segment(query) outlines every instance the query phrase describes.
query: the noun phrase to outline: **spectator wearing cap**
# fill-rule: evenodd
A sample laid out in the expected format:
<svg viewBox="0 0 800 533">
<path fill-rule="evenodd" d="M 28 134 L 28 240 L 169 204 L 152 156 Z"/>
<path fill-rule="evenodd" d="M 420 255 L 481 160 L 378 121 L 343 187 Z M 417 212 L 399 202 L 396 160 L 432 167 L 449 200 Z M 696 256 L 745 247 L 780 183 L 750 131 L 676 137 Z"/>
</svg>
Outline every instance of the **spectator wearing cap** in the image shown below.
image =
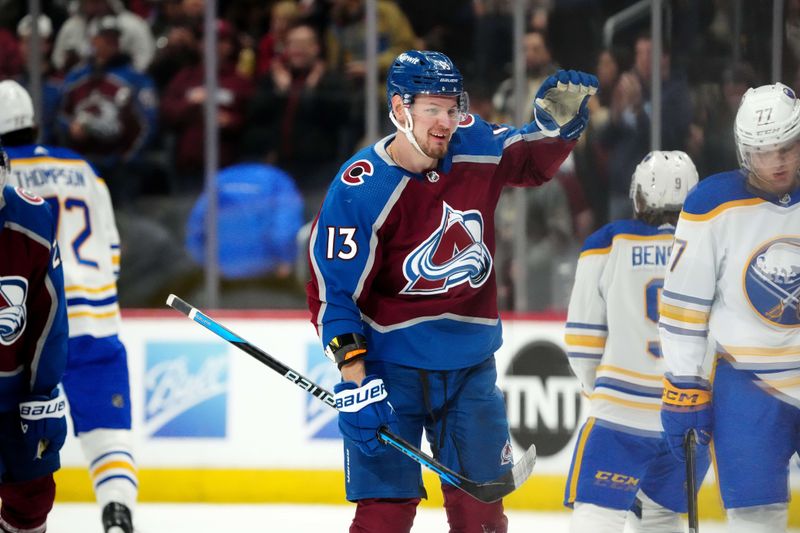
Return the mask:
<svg viewBox="0 0 800 533">
<path fill-rule="evenodd" d="M 106 180 L 115 203 L 124 203 L 132 200 L 138 195 L 138 182 L 142 175 L 141 160 L 142 152 L 156 133 L 157 123 L 157 100 L 152 79 L 133 68 L 129 57 L 120 50 L 121 31 L 115 16 L 105 16 L 93 20 L 88 27 L 93 53 L 87 65 L 76 67 L 65 78 L 60 104 L 58 127 L 62 142 L 85 156 Z"/>
<path fill-rule="evenodd" d="M 52 61 L 57 69 L 66 71 L 77 62 L 88 58 L 90 51 L 86 37 L 88 25 L 93 19 L 108 16 L 115 16 L 120 30 L 120 48 L 131 57 L 134 68 L 141 72 L 145 71 L 151 62 L 155 52 L 155 43 L 148 24 L 139 16 L 125 9 L 122 0 L 79 0 L 77 13 L 66 20 L 57 34 L 53 50 Z"/>
<path fill-rule="evenodd" d="M 161 115 L 164 124 L 175 136 L 174 166 L 177 173 L 180 191 L 197 192 L 202 188 L 203 180 L 204 157 L 202 149 L 204 138 L 204 118 L 203 107 L 207 98 L 211 97 L 205 91 L 204 66 L 202 59 L 198 64 L 186 66 L 175 75 L 164 92 L 161 103 Z M 239 48 L 237 36 L 229 22 L 221 20 L 217 22 L 218 92 L 213 97 L 218 109 L 219 143 L 219 161 L 222 168 L 236 161 L 248 103 L 253 89 L 252 82 L 238 73 L 236 67 Z"/>
<path fill-rule="evenodd" d="M 38 33 L 40 40 L 40 59 L 39 66 L 42 78 L 42 119 L 38 120 L 40 141 L 45 144 L 54 144 L 55 126 L 58 109 L 60 93 L 63 82 L 63 73 L 56 71 L 50 60 L 52 45 L 53 26 L 50 18 L 44 14 L 40 14 L 38 20 Z M 30 41 L 33 28 L 33 17 L 29 14 L 21 19 L 17 26 L 20 53 L 22 57 L 29 57 L 30 51 Z M 15 79 L 30 92 L 30 76 L 26 63 L 24 71 Z"/>
</svg>

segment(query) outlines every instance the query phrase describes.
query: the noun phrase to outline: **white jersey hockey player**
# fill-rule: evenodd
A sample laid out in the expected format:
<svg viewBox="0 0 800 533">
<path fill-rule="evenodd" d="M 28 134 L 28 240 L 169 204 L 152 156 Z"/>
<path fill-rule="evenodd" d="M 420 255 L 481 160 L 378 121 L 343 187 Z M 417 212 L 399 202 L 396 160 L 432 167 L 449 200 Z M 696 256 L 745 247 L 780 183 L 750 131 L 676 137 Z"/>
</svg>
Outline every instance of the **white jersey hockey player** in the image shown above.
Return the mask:
<svg viewBox="0 0 800 533">
<path fill-rule="evenodd" d="M 67 149 L 35 144 L 36 132 L 31 98 L 23 87 L 13 80 L 0 81 L 0 138 L 7 149 L 11 164 L 9 184 L 33 192 L 49 203 L 57 225 L 57 234 L 63 265 L 69 327 L 69 355 L 62 383 L 69 402 L 74 429 L 88 461 L 96 497 L 103 510 L 102 519 L 106 530 L 115 533 L 133 533 L 130 510 L 137 499 L 138 482 L 131 446 L 131 411 L 126 350 L 118 338 L 120 319 L 116 285 L 120 261 L 119 237 L 108 189 L 89 164 L 78 155 Z"/>
<path fill-rule="evenodd" d="M 565 339 L 570 363 L 590 401 L 589 417 L 581 430 L 575 450 L 565 493 L 565 505 L 574 507 L 570 531 L 579 532 L 622 533 L 629 510 L 633 509 L 640 520 L 631 520 L 637 531 L 677 531 L 681 529 L 679 513 L 686 512 L 685 470 L 679 459 L 673 456 L 663 435 L 659 412 L 664 368 L 658 339 L 659 299 L 672 248 L 674 226 L 687 193 L 698 181 L 697 171 L 687 154 L 677 151 L 655 151 L 648 154 L 636 168 L 630 189 L 635 211 L 635 219 L 614 221 L 591 235 L 585 242 L 579 260 L 568 312 Z M 698 472 L 701 479 L 708 465 L 707 452 L 698 459 Z"/>
<path fill-rule="evenodd" d="M 688 196 L 677 227 L 675 249 L 663 292 L 660 331 L 667 371 L 665 387 L 673 392 L 665 395 L 662 412 L 665 431 L 675 448 L 689 430 L 694 430 L 700 441 L 708 441 L 713 434 L 718 480 L 731 531 L 753 533 L 785 531 L 787 526 L 788 464 L 798 445 L 797 427 L 800 422 L 800 277 L 800 178 L 800 102 L 791 88 L 778 83 L 747 90 L 741 102 L 734 129 L 742 169 L 709 176 Z M 717 354 L 713 382 L 702 364 L 709 345 Z"/>
</svg>

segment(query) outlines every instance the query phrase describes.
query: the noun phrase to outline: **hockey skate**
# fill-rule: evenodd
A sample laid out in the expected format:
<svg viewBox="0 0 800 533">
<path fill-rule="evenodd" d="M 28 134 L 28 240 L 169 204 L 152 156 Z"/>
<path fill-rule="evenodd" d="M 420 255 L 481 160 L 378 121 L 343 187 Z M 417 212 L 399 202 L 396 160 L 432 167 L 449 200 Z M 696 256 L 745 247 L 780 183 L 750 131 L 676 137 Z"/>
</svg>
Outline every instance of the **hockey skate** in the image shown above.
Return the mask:
<svg viewBox="0 0 800 533">
<path fill-rule="evenodd" d="M 102 521 L 105 533 L 134 533 L 132 522 L 131 513 L 127 506 L 118 502 L 110 502 L 104 508 L 102 514 Z"/>
</svg>

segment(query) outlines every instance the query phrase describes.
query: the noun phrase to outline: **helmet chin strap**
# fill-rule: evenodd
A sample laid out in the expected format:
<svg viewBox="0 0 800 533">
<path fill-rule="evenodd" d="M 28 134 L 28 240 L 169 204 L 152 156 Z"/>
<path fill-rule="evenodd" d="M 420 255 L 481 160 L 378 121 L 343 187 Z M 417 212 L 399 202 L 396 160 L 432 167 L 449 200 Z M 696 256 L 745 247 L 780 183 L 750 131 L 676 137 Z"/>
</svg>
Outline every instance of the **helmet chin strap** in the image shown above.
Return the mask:
<svg viewBox="0 0 800 533">
<path fill-rule="evenodd" d="M 407 121 L 408 127 L 405 127 L 401 125 L 395 116 L 392 110 L 389 111 L 389 117 L 392 122 L 405 136 L 410 143 L 417 151 L 421 155 L 426 158 L 431 159 L 429 155 L 425 154 L 417 142 L 413 134 L 413 120 L 408 108 L 404 106 L 403 109 Z"/>
</svg>

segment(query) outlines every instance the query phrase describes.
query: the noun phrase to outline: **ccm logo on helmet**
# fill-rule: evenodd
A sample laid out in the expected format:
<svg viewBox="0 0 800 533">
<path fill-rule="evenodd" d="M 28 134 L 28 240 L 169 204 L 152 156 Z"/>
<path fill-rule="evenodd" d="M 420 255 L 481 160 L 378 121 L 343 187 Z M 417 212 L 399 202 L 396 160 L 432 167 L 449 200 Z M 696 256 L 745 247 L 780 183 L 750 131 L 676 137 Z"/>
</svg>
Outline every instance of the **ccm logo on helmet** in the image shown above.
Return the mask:
<svg viewBox="0 0 800 533">
<path fill-rule="evenodd" d="M 348 185 L 352 185 L 354 186 L 364 184 L 364 176 L 370 176 L 373 174 L 374 168 L 371 162 L 367 160 L 358 160 L 347 167 L 341 177 L 341 181 Z"/>
</svg>

